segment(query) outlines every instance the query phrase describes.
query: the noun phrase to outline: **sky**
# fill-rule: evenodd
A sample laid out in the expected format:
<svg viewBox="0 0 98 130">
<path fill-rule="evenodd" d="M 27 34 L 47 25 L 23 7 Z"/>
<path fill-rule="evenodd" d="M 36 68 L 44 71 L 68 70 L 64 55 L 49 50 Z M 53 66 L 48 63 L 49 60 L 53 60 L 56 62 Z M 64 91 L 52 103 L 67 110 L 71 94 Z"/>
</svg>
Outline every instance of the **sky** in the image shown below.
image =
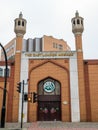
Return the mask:
<svg viewBox="0 0 98 130">
<path fill-rule="evenodd" d="M 98 49 L 96 45 L 98 44 L 98 0 L 0 0 L 0 41 L 2 45 L 5 45 L 10 41 L 16 36 L 14 32 L 14 20 L 19 17 L 19 13 L 22 12 L 23 16 L 27 21 L 27 26 L 26 33 L 24 36 L 25 39 L 38 37 L 39 38 L 44 36 L 42 35 L 53 36 L 54 38 L 66 40 L 71 49 L 71 50 L 75 50 L 75 41 L 74 36 L 72 32 L 72 25 L 71 20 L 75 15 L 76 10 L 78 10 L 80 16 L 84 18 L 84 31 L 82 36 L 84 59 L 98 59 Z"/>
</svg>

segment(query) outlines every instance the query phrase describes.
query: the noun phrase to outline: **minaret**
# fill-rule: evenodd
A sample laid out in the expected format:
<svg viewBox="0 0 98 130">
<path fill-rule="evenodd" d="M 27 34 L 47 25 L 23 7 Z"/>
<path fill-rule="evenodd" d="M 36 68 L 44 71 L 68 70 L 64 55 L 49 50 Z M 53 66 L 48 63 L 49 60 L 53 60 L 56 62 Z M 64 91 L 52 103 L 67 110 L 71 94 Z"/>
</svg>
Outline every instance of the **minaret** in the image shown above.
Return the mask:
<svg viewBox="0 0 98 130">
<path fill-rule="evenodd" d="M 19 18 L 16 18 L 15 21 L 14 27 L 14 31 L 16 34 L 16 50 L 22 50 L 22 43 L 23 37 L 26 32 L 26 23 L 27 23 L 25 19 L 23 19 L 23 16 L 21 12 L 20 11 Z"/>
<path fill-rule="evenodd" d="M 76 42 L 76 51 L 82 51 L 82 34 L 84 30 L 83 19 L 84 18 L 80 17 L 78 11 L 76 11 L 74 19 L 73 17 L 71 21 L 72 23 L 72 31 L 74 34 Z"/>
<path fill-rule="evenodd" d="M 73 17 L 71 21 L 72 23 L 72 31 L 75 37 L 76 50 L 77 56 L 77 60 L 78 76 L 78 81 L 79 93 L 80 109 L 80 121 L 86 121 L 86 103 L 85 99 L 86 101 L 85 96 L 86 96 L 85 93 L 85 88 L 84 73 L 84 68 L 83 57 L 82 42 L 82 34 L 84 30 L 83 19 L 84 18 L 80 17 L 78 11 L 76 11 L 74 19 Z"/>
<path fill-rule="evenodd" d="M 14 25 L 14 31 L 16 34 L 16 45 L 15 60 L 15 66 L 14 81 L 14 97 L 16 98 L 13 98 L 13 119 L 11 120 L 16 121 L 18 121 L 19 117 L 18 114 L 19 116 L 19 99 L 18 101 L 19 97 L 19 93 L 17 91 L 17 83 L 20 82 L 21 82 L 20 79 L 21 63 L 21 57 L 22 47 L 23 41 L 23 37 L 26 32 L 26 21 L 27 20 L 23 19 L 23 16 L 21 12 L 19 15 L 19 18 L 17 18 L 13 21 L 15 22 Z"/>
</svg>

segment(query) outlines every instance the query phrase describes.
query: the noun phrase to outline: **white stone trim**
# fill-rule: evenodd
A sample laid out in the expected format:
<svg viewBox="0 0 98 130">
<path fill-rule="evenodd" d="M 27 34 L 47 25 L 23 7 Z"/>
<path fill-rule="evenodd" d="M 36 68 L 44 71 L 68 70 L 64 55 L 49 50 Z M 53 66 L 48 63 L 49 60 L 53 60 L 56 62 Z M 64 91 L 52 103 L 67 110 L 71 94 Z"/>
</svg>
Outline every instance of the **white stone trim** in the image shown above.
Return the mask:
<svg viewBox="0 0 98 130">
<path fill-rule="evenodd" d="M 28 78 L 28 59 L 24 58 L 23 59 L 21 55 L 21 66 L 20 70 L 21 68 L 20 73 L 20 79 L 21 83 L 24 79 L 25 84 L 24 85 L 24 93 L 28 93 L 28 86 L 27 82 Z M 27 108 L 28 110 L 27 106 L 28 106 L 27 102 L 24 102 L 23 111 L 23 116 L 24 114 L 23 118 L 23 122 L 27 122 Z M 19 122 L 21 122 L 21 112 L 22 100 L 21 102 L 22 98 L 22 94 L 20 94 L 19 107 Z"/>
<path fill-rule="evenodd" d="M 78 80 L 78 76 L 77 61 L 77 56 L 75 53 L 75 57 L 71 57 L 70 60 L 70 94 L 71 98 L 70 96 L 71 100 L 71 121 L 74 122 L 80 122 L 80 112 L 79 99 L 79 95 Z"/>
<path fill-rule="evenodd" d="M 78 75 L 77 60 L 77 53 L 75 52 L 73 52 L 73 56 L 65 56 L 61 58 L 69 58 L 70 64 L 70 91 L 71 107 L 71 121 L 74 122 L 80 122 L 80 112 L 79 99 L 79 95 L 78 80 Z M 30 58 L 34 59 L 32 58 L 34 57 L 26 57 L 24 53 L 22 53 L 21 58 L 21 64 L 20 77 L 20 81 L 24 81 L 23 80 L 26 82 L 28 78 L 28 61 Z M 24 104 L 24 112 L 23 110 L 24 115 L 23 122 L 27 122 L 27 112 L 28 108 L 27 107 L 28 105 L 26 101 Z M 19 108 L 19 122 L 21 122 L 21 98 L 22 100 L 21 95 L 20 93 Z M 25 88 L 24 91 L 24 92 L 28 92 L 28 84 L 26 84 L 24 88 Z"/>
<path fill-rule="evenodd" d="M 16 53 L 21 53 L 21 51 L 19 50 L 17 50 Z"/>
</svg>

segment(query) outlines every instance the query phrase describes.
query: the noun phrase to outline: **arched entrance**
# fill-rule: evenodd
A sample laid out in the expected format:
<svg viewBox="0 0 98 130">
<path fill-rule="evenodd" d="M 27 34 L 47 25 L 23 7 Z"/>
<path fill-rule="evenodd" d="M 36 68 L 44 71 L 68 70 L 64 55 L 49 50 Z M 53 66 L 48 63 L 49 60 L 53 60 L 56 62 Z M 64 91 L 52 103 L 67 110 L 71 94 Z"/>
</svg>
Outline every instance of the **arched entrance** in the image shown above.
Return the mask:
<svg viewBox="0 0 98 130">
<path fill-rule="evenodd" d="M 38 87 L 38 93 L 39 97 L 38 106 L 38 120 L 41 121 L 48 121 L 61 120 L 61 96 L 60 83 L 58 81 L 51 78 L 47 78 L 39 82 Z"/>
</svg>

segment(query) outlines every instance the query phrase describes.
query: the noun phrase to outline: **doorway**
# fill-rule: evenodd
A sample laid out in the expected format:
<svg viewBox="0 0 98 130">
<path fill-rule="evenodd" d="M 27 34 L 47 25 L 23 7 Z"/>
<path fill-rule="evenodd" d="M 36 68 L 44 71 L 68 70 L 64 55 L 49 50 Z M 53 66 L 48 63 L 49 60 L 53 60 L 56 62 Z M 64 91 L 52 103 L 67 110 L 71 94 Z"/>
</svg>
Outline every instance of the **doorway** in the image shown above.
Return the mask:
<svg viewBox="0 0 98 130">
<path fill-rule="evenodd" d="M 38 109 L 38 120 L 41 121 L 60 121 L 61 119 L 61 107 L 59 106 L 61 106 L 60 102 L 55 102 L 50 101 L 46 102 L 39 102 Z"/>
<path fill-rule="evenodd" d="M 58 81 L 51 78 L 47 78 L 39 82 L 38 87 L 38 114 L 37 118 L 38 116 L 38 121 L 60 121 L 61 119 L 61 100 L 60 83 Z"/>
</svg>

